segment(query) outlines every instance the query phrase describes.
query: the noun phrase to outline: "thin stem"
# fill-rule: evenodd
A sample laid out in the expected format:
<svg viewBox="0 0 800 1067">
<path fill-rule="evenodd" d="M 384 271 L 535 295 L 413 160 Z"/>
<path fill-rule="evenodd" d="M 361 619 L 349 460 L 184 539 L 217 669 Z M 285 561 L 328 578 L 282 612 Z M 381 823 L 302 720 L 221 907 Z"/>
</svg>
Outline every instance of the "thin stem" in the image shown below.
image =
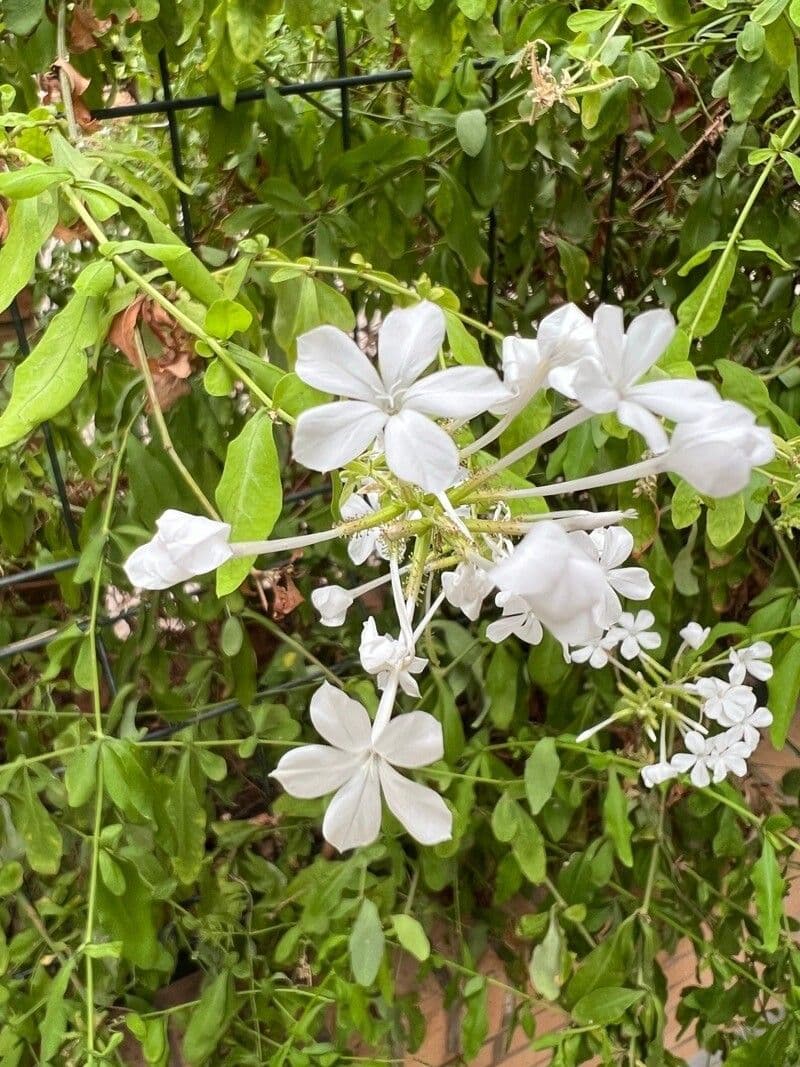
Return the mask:
<svg viewBox="0 0 800 1067">
<path fill-rule="evenodd" d="M 577 408 L 556 421 L 541 432 L 506 455 L 501 459 L 477 472 L 474 476 L 454 491 L 450 497 L 452 504 L 458 504 L 464 502 L 476 488 L 545 444 L 592 417 L 593 413 L 583 408 Z"/>
<path fill-rule="evenodd" d="M 69 62 L 69 53 L 67 45 L 66 28 L 66 0 L 60 0 L 57 16 L 57 51 L 59 83 L 67 126 L 70 140 L 74 142 L 79 138 L 80 132 L 76 120 L 72 96 L 72 85 L 67 71 L 64 65 Z"/>
<path fill-rule="evenodd" d="M 504 490 L 504 497 L 509 498 L 532 498 L 574 493 L 636 480 L 662 471 L 662 457 L 654 457 L 619 469 L 583 478 L 528 489 Z M 480 499 L 485 494 L 477 494 L 472 499 Z M 492 497 L 498 495 L 493 493 Z"/>
<path fill-rule="evenodd" d="M 246 611 L 245 616 L 252 619 L 275 636 L 277 640 L 286 645 L 319 670 L 329 682 L 342 690 L 344 685 L 341 679 L 324 664 L 301 642 L 297 640 L 279 626 L 270 618 L 252 611 Z"/>
<path fill-rule="evenodd" d="M 121 272 L 157 303 L 188 333 L 201 339 L 227 367 L 269 411 L 286 423 L 293 425 L 296 421 L 293 416 L 275 406 L 272 400 L 240 366 L 217 339 L 212 337 L 157 288 L 149 282 L 119 254 L 113 253 L 107 256 Z M 100 246 L 108 243 L 106 235 L 72 189 L 65 185 L 62 189 L 63 194 Z"/>
<path fill-rule="evenodd" d="M 134 332 L 134 344 L 150 405 L 150 411 L 161 439 L 163 449 L 169 456 L 182 478 L 201 506 L 212 519 L 219 520 L 219 515 L 183 462 L 174 445 L 161 408 L 147 357 L 143 347 L 140 333 L 137 328 Z"/>
</svg>

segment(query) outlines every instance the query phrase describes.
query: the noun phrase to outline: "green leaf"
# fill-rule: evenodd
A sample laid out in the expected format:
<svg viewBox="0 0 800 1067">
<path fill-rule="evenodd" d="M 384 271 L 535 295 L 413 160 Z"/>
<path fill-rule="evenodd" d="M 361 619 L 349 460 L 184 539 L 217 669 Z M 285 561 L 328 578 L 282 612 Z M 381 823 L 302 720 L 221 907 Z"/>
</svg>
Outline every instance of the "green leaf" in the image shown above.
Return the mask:
<svg viewBox="0 0 800 1067">
<path fill-rule="evenodd" d="M 753 11 L 751 17 L 753 21 L 763 26 L 769 25 L 778 19 L 787 6 L 788 0 L 761 0 Z"/>
<path fill-rule="evenodd" d="M 40 1030 L 41 1040 L 38 1063 L 43 1064 L 50 1063 L 60 1049 L 66 1034 L 68 1018 L 68 1005 L 65 998 L 69 980 L 74 967 L 75 960 L 71 957 L 60 969 L 49 985 L 46 1000 L 46 1007 Z"/>
<path fill-rule="evenodd" d="M 89 367 L 85 349 L 95 344 L 99 336 L 101 325 L 99 297 L 113 284 L 113 268 L 103 262 L 87 265 L 76 281 L 74 294 L 68 305 L 51 320 L 44 334 L 29 356 L 16 368 L 10 401 L 0 417 L 0 447 L 6 446 L 24 437 L 39 425 L 66 407 L 75 397 L 86 379 Z"/>
<path fill-rule="evenodd" d="M 398 940 L 402 947 L 422 963 L 429 958 L 431 950 L 430 942 L 421 924 L 411 916 L 404 914 L 396 914 L 391 916 L 392 925 Z"/>
<path fill-rule="evenodd" d="M 262 55 L 270 16 L 280 6 L 268 0 L 227 0 L 226 12 L 228 33 L 232 50 L 237 59 L 244 63 L 251 63 Z"/>
<path fill-rule="evenodd" d="M 517 832 L 512 842 L 512 850 L 519 866 L 526 878 L 533 884 L 537 885 L 542 883 L 546 876 L 546 855 L 543 836 L 539 828 L 533 820 L 519 805 L 517 809 L 518 823 Z"/>
<path fill-rule="evenodd" d="M 104 790 L 118 808 L 134 822 L 146 822 L 152 818 L 151 782 L 140 765 L 138 755 L 132 742 L 107 737 L 103 743 L 101 755 Z"/>
<path fill-rule="evenodd" d="M 616 772 L 612 769 L 608 770 L 608 785 L 603 805 L 603 823 L 605 831 L 613 843 L 617 854 L 621 862 L 627 867 L 632 867 L 633 861 L 631 846 L 632 828 L 628 818 L 627 799 L 621 787 Z"/>
<path fill-rule="evenodd" d="M 529 973 L 531 981 L 538 993 L 547 1000 L 556 1001 L 559 997 L 563 980 L 566 945 L 565 939 L 559 923 L 556 908 L 551 908 L 547 930 L 541 943 L 534 948 L 529 967 Z"/>
<path fill-rule="evenodd" d="M 44 164 L 31 164 L 23 168 L 16 170 L 0 172 L 0 195 L 12 200 L 17 200 L 36 197 L 56 184 L 62 184 L 71 178 L 69 172 L 52 168 Z"/>
<path fill-rule="evenodd" d="M 29 282 L 34 271 L 37 255 L 43 243 L 50 235 L 58 219 L 58 213 L 54 198 L 48 195 L 13 202 L 8 209 L 9 232 L 0 250 L 0 312 L 5 311 L 19 291 Z"/>
<path fill-rule="evenodd" d="M 55 875 L 59 870 L 63 849 L 63 841 L 57 825 L 41 802 L 33 789 L 29 774 L 24 772 L 20 804 L 15 809 L 15 822 L 24 842 L 28 861 L 32 869 L 41 875 Z"/>
<path fill-rule="evenodd" d="M 205 854 L 206 820 L 205 808 L 199 799 L 191 778 L 191 753 L 187 748 L 182 754 L 170 791 L 167 808 L 175 833 L 175 848 L 171 857 L 173 870 L 182 884 L 187 885 L 195 881 L 199 875 Z"/>
<path fill-rule="evenodd" d="M 551 796 L 560 770 L 560 761 L 554 739 L 546 736 L 537 744 L 526 762 L 524 770 L 524 779 L 526 794 L 531 811 L 535 815 L 539 813 Z"/>
<path fill-rule="evenodd" d="M 485 689 L 489 705 L 489 715 L 493 724 L 499 728 L 506 729 L 510 726 L 516 705 L 518 685 L 518 663 L 508 641 L 497 645 L 492 653 L 486 674 Z"/>
<path fill-rule="evenodd" d="M 756 912 L 761 930 L 763 947 L 768 952 L 776 952 L 784 912 L 783 901 L 786 885 L 781 875 L 774 847 L 765 836 L 762 846 L 761 856 L 752 867 L 751 878 L 755 891 Z"/>
<path fill-rule="evenodd" d="M 223 473 L 216 491 L 216 500 L 223 518 L 232 528 L 231 542 L 267 538 L 282 510 L 282 489 L 279 460 L 273 437 L 273 422 L 263 409 L 252 417 L 239 435 L 228 447 Z M 217 570 L 217 595 L 221 597 L 231 592 L 242 583 L 256 557 L 252 556 L 230 560 Z"/>
<path fill-rule="evenodd" d="M 638 88 L 646 91 L 653 88 L 658 84 L 660 77 L 660 69 L 657 62 L 650 53 L 638 46 L 629 61 L 628 72 L 635 82 Z"/>
<path fill-rule="evenodd" d="M 739 493 L 732 496 L 716 500 L 707 509 L 707 530 L 710 543 L 720 549 L 729 543 L 736 537 L 743 527 L 746 515 L 745 508 L 745 498 L 743 493 Z"/>
<path fill-rule="evenodd" d="M 462 149 L 469 156 L 474 157 L 478 155 L 483 147 L 487 134 L 487 120 L 484 112 L 478 108 L 461 112 L 457 117 L 455 123 L 455 132 Z"/>
<path fill-rule="evenodd" d="M 223 291 L 210 272 L 196 255 L 185 245 L 155 216 L 148 213 L 145 219 L 155 243 L 133 240 L 103 243 L 98 249 L 103 256 L 124 255 L 137 251 L 163 264 L 177 283 L 191 295 L 209 307 L 216 301 L 224 298 Z"/>
<path fill-rule="evenodd" d="M 65 784 L 69 803 L 71 807 L 79 807 L 86 803 L 95 793 L 97 764 L 100 748 L 100 741 L 95 741 L 81 748 L 70 756 L 65 762 Z"/>
<path fill-rule="evenodd" d="M 782 748 L 786 740 L 800 696 L 800 640 L 788 634 L 776 647 L 773 657 L 774 674 L 768 683 L 768 706 L 773 715 L 773 722 L 770 728 L 770 737 L 776 748 Z"/>
<path fill-rule="evenodd" d="M 228 972 L 222 971 L 203 990 L 199 1002 L 193 1010 L 184 1035 L 182 1047 L 184 1056 L 192 1067 L 204 1064 L 217 1047 L 225 1032 L 230 994 Z"/>
<path fill-rule="evenodd" d="M 614 10 L 581 10 L 570 15 L 567 20 L 567 27 L 575 33 L 592 33 L 600 29 L 613 19 L 614 15 Z"/>
<path fill-rule="evenodd" d="M 507 791 L 501 794 L 493 810 L 491 818 L 491 826 L 493 834 L 498 841 L 506 843 L 512 841 L 519 828 L 518 813 L 519 809 L 517 803 Z"/>
<path fill-rule="evenodd" d="M 246 331 L 252 323 L 252 314 L 246 307 L 230 299 L 224 298 L 215 301 L 208 310 L 205 320 L 205 330 L 214 337 L 227 341 L 234 333 Z"/>
<path fill-rule="evenodd" d="M 481 352 L 480 346 L 476 338 L 467 330 L 462 321 L 454 312 L 443 309 L 445 317 L 447 340 L 452 355 L 457 363 L 465 365 L 485 365 Z"/>
<path fill-rule="evenodd" d="M 5 0 L 2 11 L 3 21 L 8 31 L 17 36 L 25 36 L 32 32 L 44 17 L 45 9 L 45 0 Z"/>
<path fill-rule="evenodd" d="M 0 868 L 0 897 L 9 895 L 17 890 L 22 883 L 24 874 L 22 866 L 20 862 L 15 860 L 5 861 Z"/>
<path fill-rule="evenodd" d="M 734 277 L 737 263 L 737 255 L 732 251 L 717 263 L 690 295 L 685 298 L 679 306 L 677 316 L 679 325 L 686 328 L 692 337 L 704 337 L 715 329 L 721 317 L 728 291 Z"/>
<path fill-rule="evenodd" d="M 384 955 L 385 939 L 379 914 L 376 906 L 369 898 L 364 898 L 353 926 L 348 942 L 351 967 L 354 978 L 359 985 L 366 987 L 371 986 L 377 976 Z"/>
<path fill-rule="evenodd" d="M 644 991 L 622 987 L 606 987 L 597 989 L 580 998 L 573 1007 L 571 1013 L 573 1019 L 578 1025 L 595 1026 L 606 1026 L 619 1021 L 625 1012 L 644 997 Z"/>
</svg>

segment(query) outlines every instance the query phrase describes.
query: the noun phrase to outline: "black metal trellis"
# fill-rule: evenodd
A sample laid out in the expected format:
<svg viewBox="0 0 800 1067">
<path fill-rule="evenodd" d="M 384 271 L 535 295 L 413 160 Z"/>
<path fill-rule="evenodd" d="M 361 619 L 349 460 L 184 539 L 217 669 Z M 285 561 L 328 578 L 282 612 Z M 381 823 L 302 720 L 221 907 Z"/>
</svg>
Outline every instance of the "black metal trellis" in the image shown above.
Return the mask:
<svg viewBox="0 0 800 1067">
<path fill-rule="evenodd" d="M 234 105 L 263 101 L 269 91 L 284 97 L 313 95 L 334 90 L 339 90 L 342 151 L 349 151 L 351 144 L 350 89 L 410 82 L 414 74 L 409 68 L 348 75 L 344 15 L 339 11 L 334 22 L 336 42 L 338 76 L 314 81 L 272 84 L 243 89 L 235 94 Z M 162 99 L 91 109 L 92 119 L 103 120 L 162 114 L 166 116 L 173 171 L 181 183 L 185 184 L 185 168 L 177 112 L 221 107 L 220 94 L 206 94 L 189 97 L 174 97 L 166 51 L 161 49 L 158 60 Z M 80 551 L 79 532 L 69 500 L 65 481 L 51 426 L 46 423 L 41 426 L 68 537 L 76 553 Z M 494 311 L 498 233 L 496 213 L 493 208 L 488 215 L 486 321 L 491 322 Z M 70 558 L 0 577 L 0 591 L 77 567 L 80 556 Z M 0 648 L 0 659 L 45 647 L 64 630 L 52 628 Z M 188 195 L 179 187 L 178 193 L 183 233 L 187 245 L 194 247 L 195 238 Z M 115 695 L 117 687 L 102 635 L 97 633 L 98 661 L 110 692 Z M 31 351 L 16 298 L 10 309 L 21 354 L 26 358 Z M 316 487 L 285 495 L 285 502 L 306 500 L 329 492 L 328 487 Z M 204 718 L 214 718 L 240 706 L 234 699 L 214 706 L 214 712 L 207 711 Z M 113 616 L 98 619 L 98 627 L 112 625 L 137 613 L 132 609 Z M 294 683 L 263 691 L 261 697 L 306 685 L 308 680 L 302 679 Z M 475 70 L 491 70 L 497 65 L 494 59 L 473 60 Z M 497 99 L 497 81 L 492 77 L 490 99 L 494 103 Z M 201 720 L 186 720 L 174 730 L 183 729 Z M 87 620 L 79 620 L 78 625 L 85 628 Z"/>
</svg>

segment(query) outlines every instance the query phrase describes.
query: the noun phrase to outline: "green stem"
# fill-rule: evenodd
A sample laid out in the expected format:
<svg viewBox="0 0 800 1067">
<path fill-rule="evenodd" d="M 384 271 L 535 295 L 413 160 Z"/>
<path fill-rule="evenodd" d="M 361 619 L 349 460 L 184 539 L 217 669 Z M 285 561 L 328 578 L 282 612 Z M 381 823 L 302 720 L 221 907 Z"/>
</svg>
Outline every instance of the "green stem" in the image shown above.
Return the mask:
<svg viewBox="0 0 800 1067">
<path fill-rule="evenodd" d="M 790 144 L 800 125 L 800 110 L 798 110 L 781 139 L 781 146 L 765 163 L 740 213 L 723 250 L 712 272 L 707 286 L 688 331 L 690 342 L 695 336 L 698 325 L 712 295 L 715 291 L 727 261 L 732 252 L 746 221 L 756 202 L 778 159 L 782 147 Z"/>
</svg>

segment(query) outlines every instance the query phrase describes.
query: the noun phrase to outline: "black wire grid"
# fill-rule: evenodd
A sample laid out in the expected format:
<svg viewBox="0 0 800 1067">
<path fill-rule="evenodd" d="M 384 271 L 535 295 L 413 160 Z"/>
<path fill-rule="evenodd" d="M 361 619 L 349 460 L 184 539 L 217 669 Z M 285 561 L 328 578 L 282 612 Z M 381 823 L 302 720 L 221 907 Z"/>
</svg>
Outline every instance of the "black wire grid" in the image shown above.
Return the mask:
<svg viewBox="0 0 800 1067">
<path fill-rule="evenodd" d="M 348 75 L 345 21 L 340 12 L 334 21 L 338 77 L 239 90 L 235 98 L 236 105 L 265 99 L 267 88 L 281 96 L 310 96 L 338 89 L 342 153 L 351 148 L 350 90 L 369 85 L 381 85 L 411 81 L 413 76 L 411 69 L 380 70 L 370 74 Z M 173 96 L 169 65 L 163 48 L 157 57 L 162 98 L 134 103 L 94 109 L 91 116 L 97 120 L 111 120 L 139 115 L 165 114 L 174 174 L 184 185 L 186 181 L 186 168 L 182 152 L 177 112 L 221 107 L 220 94 L 180 97 Z M 64 473 L 52 428 L 46 422 L 42 428 L 55 491 L 58 495 L 63 521 L 76 556 L 0 577 L 0 591 L 76 568 L 79 562 L 80 545 L 78 525 L 69 502 Z M 493 208 L 489 217 L 487 285 L 485 314 L 487 322 L 491 322 L 494 309 L 495 262 L 497 253 L 497 223 Z M 56 626 L 44 632 L 0 647 L 0 659 L 43 648 L 62 632 Z M 178 199 L 183 238 L 192 249 L 195 244 L 189 196 L 179 188 Z M 16 296 L 9 308 L 22 357 L 30 355 L 30 345 Z M 112 695 L 116 693 L 116 685 L 105 642 L 97 634 L 97 654 L 101 672 Z M 99 619 L 98 626 L 109 626 L 132 615 L 129 611 L 123 614 Z M 308 490 L 302 493 L 288 494 L 285 499 L 302 499 L 325 491 Z M 476 60 L 476 69 L 489 69 L 494 66 L 494 60 Z M 496 81 L 492 78 L 491 99 L 496 100 Z M 237 707 L 236 701 L 227 701 L 224 706 Z M 78 625 L 86 625 L 86 620 L 80 620 Z"/>
<path fill-rule="evenodd" d="M 282 96 L 309 96 L 333 90 L 339 90 L 342 151 L 351 148 L 350 89 L 412 81 L 412 70 L 405 68 L 348 76 L 344 17 L 339 12 L 334 23 L 336 41 L 338 76 L 314 81 L 271 85 L 240 90 L 235 96 L 235 105 L 263 100 L 268 89 Z M 222 106 L 218 93 L 181 98 L 173 96 L 166 51 L 162 50 L 157 57 L 162 94 L 161 99 L 93 109 L 93 119 L 104 120 L 163 113 L 166 117 L 173 169 L 177 179 L 185 183 L 185 169 L 177 113 L 186 110 L 216 108 Z M 74 568 L 79 562 L 79 531 L 72 509 L 52 427 L 47 422 L 41 427 L 63 519 L 75 556 L 0 578 L 0 591 Z M 487 253 L 488 257 L 485 320 L 490 324 L 494 315 L 498 245 L 497 217 L 493 207 L 488 214 Z M 45 646 L 61 632 L 55 628 L 0 648 L 0 660 Z M 238 702 L 232 700 L 209 706 L 197 716 L 148 736 L 166 736 L 206 718 L 214 718 L 238 707 Z M 102 635 L 97 634 L 98 661 L 106 684 L 112 696 L 118 690 Z M 193 248 L 195 241 L 189 199 L 182 189 L 178 193 L 183 234 L 187 245 Z M 9 307 L 21 354 L 26 357 L 31 349 L 16 297 Z M 303 499 L 317 494 L 321 490 L 309 490 L 287 495 L 286 500 Z M 110 626 L 132 613 L 98 619 L 98 626 Z M 496 63 L 489 59 L 474 61 L 477 70 L 491 70 Z M 497 101 L 497 82 L 493 75 L 490 84 L 490 102 Z M 294 686 L 285 686 L 263 691 L 265 696 Z M 612 220 L 608 222 L 606 245 L 610 245 Z"/>
</svg>

